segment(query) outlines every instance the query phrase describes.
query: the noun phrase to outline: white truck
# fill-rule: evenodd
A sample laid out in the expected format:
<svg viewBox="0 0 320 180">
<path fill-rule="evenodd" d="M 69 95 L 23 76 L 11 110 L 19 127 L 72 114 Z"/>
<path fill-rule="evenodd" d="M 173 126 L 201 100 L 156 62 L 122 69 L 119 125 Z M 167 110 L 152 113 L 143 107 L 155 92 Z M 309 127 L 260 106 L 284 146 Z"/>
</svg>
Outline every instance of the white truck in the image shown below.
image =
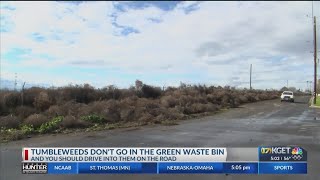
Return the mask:
<svg viewBox="0 0 320 180">
<path fill-rule="evenodd" d="M 281 102 L 284 101 L 289 101 L 294 102 L 294 96 L 292 91 L 284 91 L 281 95 Z"/>
</svg>

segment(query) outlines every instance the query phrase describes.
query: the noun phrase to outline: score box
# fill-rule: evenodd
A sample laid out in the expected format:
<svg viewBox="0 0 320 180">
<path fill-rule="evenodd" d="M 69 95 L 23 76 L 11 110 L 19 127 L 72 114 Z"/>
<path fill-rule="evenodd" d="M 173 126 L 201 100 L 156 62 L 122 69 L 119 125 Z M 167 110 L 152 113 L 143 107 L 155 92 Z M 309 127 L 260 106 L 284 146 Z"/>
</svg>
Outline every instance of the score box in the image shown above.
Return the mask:
<svg viewBox="0 0 320 180">
<path fill-rule="evenodd" d="M 295 146 L 263 146 L 258 148 L 259 157 L 259 161 L 261 162 L 265 161 L 280 162 L 306 162 L 307 160 L 307 151 L 301 147 Z"/>
<path fill-rule="evenodd" d="M 307 174 L 307 163 L 305 162 L 260 162 L 259 165 L 259 174 Z"/>
<path fill-rule="evenodd" d="M 47 163 L 48 165 L 48 174 L 77 174 L 78 172 L 78 163 Z"/>
<path fill-rule="evenodd" d="M 199 174 L 216 173 L 223 173 L 223 163 L 216 163 L 198 162 L 171 162 L 167 163 L 159 163 L 158 166 L 158 173 L 161 174 L 187 174 L 191 173 L 192 174 L 196 174 L 201 173 Z"/>
<path fill-rule="evenodd" d="M 81 174 L 127 174 L 146 173 L 153 173 L 153 174 L 157 173 L 157 163 L 141 163 L 135 162 L 133 163 L 78 163 L 78 173 Z"/>
</svg>

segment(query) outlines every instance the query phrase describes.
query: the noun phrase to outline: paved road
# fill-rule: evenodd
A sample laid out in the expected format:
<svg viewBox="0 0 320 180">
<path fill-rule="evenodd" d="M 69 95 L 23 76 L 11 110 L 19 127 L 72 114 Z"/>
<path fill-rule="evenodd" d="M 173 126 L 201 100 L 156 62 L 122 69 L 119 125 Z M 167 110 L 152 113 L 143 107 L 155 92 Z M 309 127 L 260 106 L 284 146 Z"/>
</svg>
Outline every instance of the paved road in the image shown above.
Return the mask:
<svg viewBox="0 0 320 180">
<path fill-rule="evenodd" d="M 296 100 L 296 103 L 282 103 L 278 100 L 266 101 L 244 105 L 239 108 L 232 109 L 222 113 L 200 119 L 190 120 L 180 122 L 180 125 L 172 126 L 151 126 L 138 128 L 122 129 L 100 132 L 70 134 L 66 135 L 52 135 L 13 142 L 6 144 L 2 144 L 0 148 L 1 152 L 1 180 L 76 180 L 117 179 L 132 179 L 136 180 L 153 179 L 163 179 L 167 180 L 172 179 L 186 179 L 249 180 L 253 179 L 264 180 L 268 179 L 279 180 L 289 179 L 293 180 L 297 179 L 302 180 L 320 180 L 320 109 L 314 109 L 308 108 L 308 97 L 301 97 Z M 46 175 L 21 175 L 21 147 L 26 146 L 65 146 L 78 146 L 85 147 L 96 146 L 103 147 L 114 146 L 125 147 L 132 146 L 137 147 L 141 146 L 145 147 L 149 146 L 156 147 L 192 146 L 197 147 L 256 147 L 262 145 L 298 145 L 307 149 L 308 153 L 308 175 L 213 175 L 70 175 L 66 176 Z"/>
</svg>

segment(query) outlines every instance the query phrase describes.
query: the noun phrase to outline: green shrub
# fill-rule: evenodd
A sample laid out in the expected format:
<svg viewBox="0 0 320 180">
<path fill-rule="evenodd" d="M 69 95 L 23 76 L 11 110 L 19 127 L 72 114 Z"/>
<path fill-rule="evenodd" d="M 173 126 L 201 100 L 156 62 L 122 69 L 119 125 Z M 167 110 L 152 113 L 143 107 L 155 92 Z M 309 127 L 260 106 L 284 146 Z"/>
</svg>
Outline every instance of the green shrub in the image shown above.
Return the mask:
<svg viewBox="0 0 320 180">
<path fill-rule="evenodd" d="M 95 114 L 91 114 L 93 115 L 82 116 L 81 119 L 82 120 L 93 123 L 102 123 L 104 122 L 104 118 L 99 116 Z"/>
<path fill-rule="evenodd" d="M 34 129 L 33 125 L 24 125 L 20 127 L 20 128 L 22 132 L 22 133 L 26 135 L 35 133 L 35 129 Z"/>
<path fill-rule="evenodd" d="M 23 132 L 22 134 L 21 130 L 19 130 L 12 128 L 7 129 L 3 128 L 2 127 L 0 132 L 1 132 L 0 140 L 3 141 L 18 140 L 23 138 Z"/>
<path fill-rule="evenodd" d="M 63 118 L 62 116 L 58 116 L 52 119 L 52 120 L 41 125 L 39 129 L 38 130 L 39 133 L 46 133 L 51 132 L 59 128 L 60 123 L 62 122 Z"/>
<path fill-rule="evenodd" d="M 155 87 L 147 85 L 143 85 L 141 89 L 142 95 L 142 97 L 149 98 L 156 98 L 160 97 L 162 92 L 161 89 L 162 88 L 156 87 Z"/>
</svg>

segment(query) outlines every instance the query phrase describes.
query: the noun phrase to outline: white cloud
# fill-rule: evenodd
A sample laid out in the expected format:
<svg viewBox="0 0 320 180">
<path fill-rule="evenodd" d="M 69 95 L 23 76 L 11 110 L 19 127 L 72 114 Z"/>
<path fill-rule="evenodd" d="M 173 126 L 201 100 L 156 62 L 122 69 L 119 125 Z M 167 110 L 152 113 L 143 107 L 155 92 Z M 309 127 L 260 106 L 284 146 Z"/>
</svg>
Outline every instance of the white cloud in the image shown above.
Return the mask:
<svg viewBox="0 0 320 180">
<path fill-rule="evenodd" d="M 149 19 L 157 19 L 162 20 L 162 17 L 166 12 L 160 9 L 153 6 L 152 6 L 143 10 L 139 9 L 128 9 L 126 12 L 118 13 L 117 23 L 120 25 L 132 27 L 139 30 L 143 30 L 153 25 L 154 23 Z"/>
<path fill-rule="evenodd" d="M 5 2 L 17 8 L 13 11 L 7 10 L 1 10 L 15 25 L 12 32 L 1 33 L 1 53 L 7 52 L 12 48 L 31 48 L 33 54 L 46 54 L 57 58 L 53 61 L 42 60 L 37 57 L 29 57 L 18 66 L 40 66 L 48 67 L 71 66 L 77 61 L 81 62 L 88 61 L 98 68 L 110 67 L 117 67 L 126 72 L 138 73 L 146 77 L 157 74 L 172 73 L 187 73 L 191 71 L 203 75 L 199 82 L 218 83 L 222 85 L 238 81 L 247 82 L 248 74 L 237 74 L 241 71 L 248 69 L 250 63 L 254 63 L 254 72 L 262 72 L 266 70 L 275 71 L 274 73 L 259 73 L 255 74 L 255 79 L 266 79 L 266 81 L 257 84 L 258 88 L 275 87 L 280 88 L 284 84 L 271 79 L 289 79 L 293 81 L 301 81 L 294 75 L 299 74 L 304 77 L 305 72 L 300 72 L 297 67 L 293 67 L 289 72 L 285 72 L 287 65 L 280 65 L 274 66 L 267 58 L 280 57 L 286 57 L 292 66 L 312 67 L 312 55 L 308 51 L 313 45 L 304 42 L 312 39 L 312 28 L 310 20 L 304 16 L 310 12 L 310 2 L 243 2 L 239 3 L 231 2 L 205 2 L 198 4 L 199 9 L 187 14 L 183 10 L 196 2 L 183 2 L 171 11 L 165 11 L 153 6 L 142 9 L 128 9 L 124 12 L 117 11 L 111 2 L 86 2 L 76 5 L 71 3 L 49 2 Z M 116 36 L 115 32 L 123 30 L 112 25 L 113 19 L 110 14 L 117 14 L 116 24 L 137 29 L 140 33 L 133 33 L 126 36 Z M 43 43 L 32 40 L 30 36 L 33 33 L 41 33 L 47 40 Z M 177 79 L 173 78 L 162 82 L 168 84 L 176 84 Z M 52 81 L 55 77 L 47 76 L 42 77 L 43 82 Z M 161 20 L 160 23 L 151 22 L 150 18 Z M 57 32 L 61 40 L 52 38 Z M 200 56 L 197 52 L 200 48 L 205 55 Z M 76 82 L 81 82 L 81 78 L 69 80 Z M 294 83 L 299 87 L 304 87 L 304 84 Z M 9 68 L 15 64 L 11 63 L 5 66 Z M 60 85 L 66 81 L 56 82 Z M 103 82 L 99 78 L 96 83 Z M 116 77 L 120 80 L 114 83 L 121 81 L 121 77 Z M 3 63 L 9 60 L 3 59 Z M 88 66 L 84 62 L 83 67 Z M 30 81 L 35 76 L 30 77 Z"/>
</svg>

